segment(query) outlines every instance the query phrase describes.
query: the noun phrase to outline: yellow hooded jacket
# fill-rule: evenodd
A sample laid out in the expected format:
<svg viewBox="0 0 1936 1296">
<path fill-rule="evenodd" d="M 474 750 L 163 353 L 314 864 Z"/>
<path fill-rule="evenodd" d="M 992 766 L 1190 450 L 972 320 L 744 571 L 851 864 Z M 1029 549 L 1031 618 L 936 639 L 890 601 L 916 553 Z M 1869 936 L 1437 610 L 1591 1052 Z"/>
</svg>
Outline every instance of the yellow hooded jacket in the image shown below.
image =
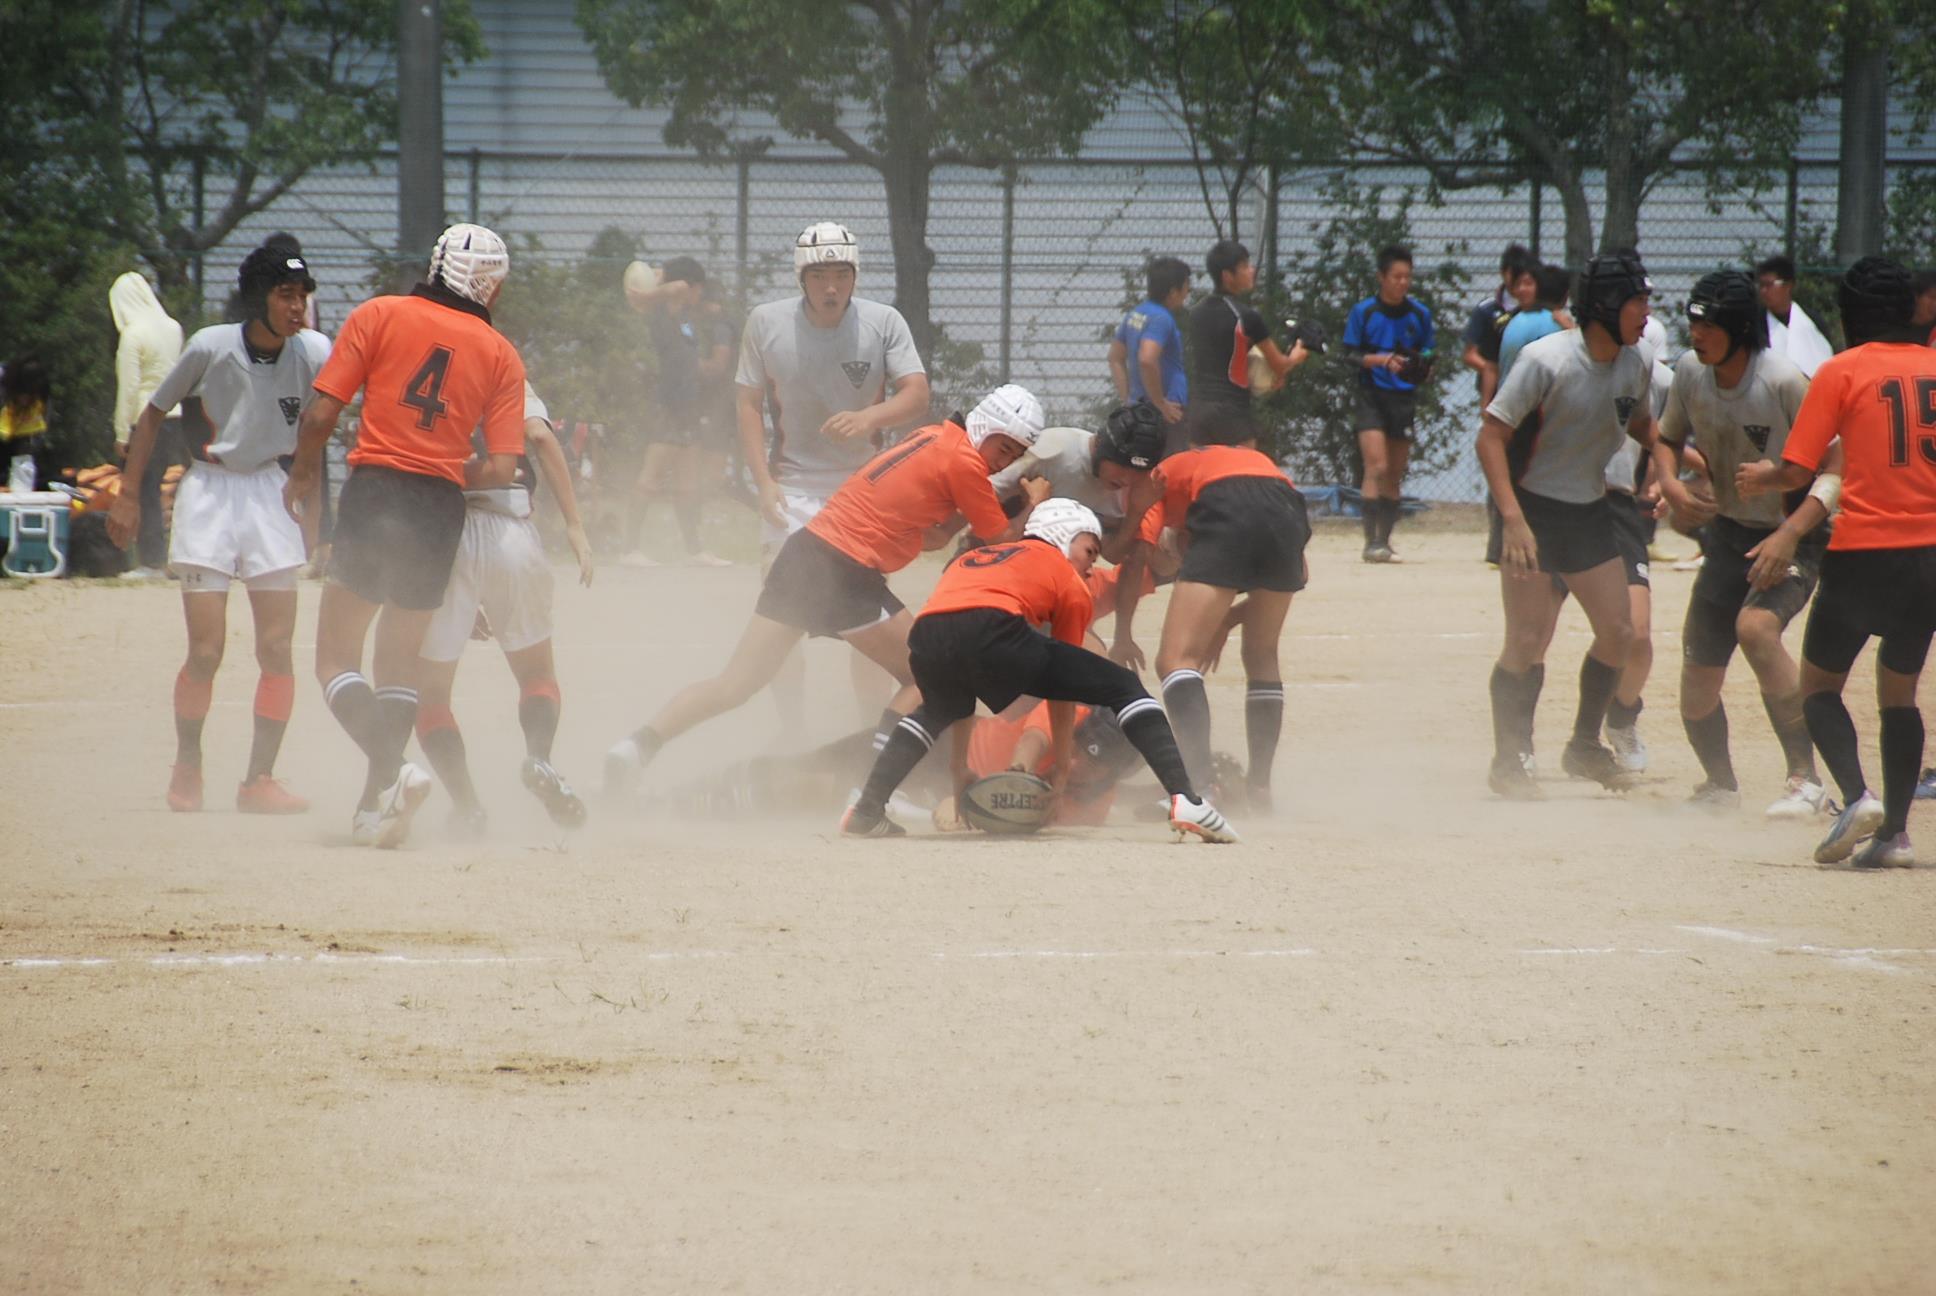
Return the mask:
<svg viewBox="0 0 1936 1296">
<path fill-rule="evenodd" d="M 110 287 L 109 302 L 119 337 L 116 360 L 117 390 L 113 435 L 117 442 L 126 441 L 149 399 L 178 360 L 183 346 L 183 329 L 164 309 L 144 276 L 132 270 L 118 277 Z M 164 412 L 167 417 L 179 417 L 178 408 Z"/>
</svg>

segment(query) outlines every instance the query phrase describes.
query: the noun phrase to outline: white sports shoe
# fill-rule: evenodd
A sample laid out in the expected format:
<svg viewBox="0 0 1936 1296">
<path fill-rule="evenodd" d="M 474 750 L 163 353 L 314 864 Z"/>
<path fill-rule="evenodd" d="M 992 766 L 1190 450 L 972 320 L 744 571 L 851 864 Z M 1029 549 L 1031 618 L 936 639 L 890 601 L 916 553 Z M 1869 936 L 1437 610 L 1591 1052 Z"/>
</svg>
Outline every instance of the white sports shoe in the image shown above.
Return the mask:
<svg viewBox="0 0 1936 1296">
<path fill-rule="evenodd" d="M 1768 806 L 1764 814 L 1771 819 L 1807 819 L 1823 813 L 1827 803 L 1826 790 L 1822 785 L 1799 775 L 1789 776 L 1784 794 Z"/>
<path fill-rule="evenodd" d="M 378 812 L 380 820 L 374 844 L 381 849 L 395 849 L 407 839 L 412 819 L 431 791 L 432 781 L 426 773 L 407 761 L 401 767 L 396 781 L 379 796 Z"/>
<path fill-rule="evenodd" d="M 1648 751 L 1635 726 L 1620 728 L 1609 725 L 1606 729 L 1606 737 L 1620 769 L 1627 773 L 1637 774 L 1645 771 L 1648 763 Z"/>
<path fill-rule="evenodd" d="M 1839 812 L 1829 832 L 1815 850 L 1814 858 L 1817 863 L 1828 864 L 1846 860 L 1855 850 L 1860 841 L 1871 836 L 1880 827 L 1885 816 L 1883 802 L 1866 789 L 1858 799 Z"/>
<path fill-rule="evenodd" d="M 643 767 L 640 749 L 634 738 L 627 737 L 612 745 L 605 756 L 603 794 L 608 801 L 631 796 L 636 790 Z"/>
<path fill-rule="evenodd" d="M 1903 832 L 1891 838 L 1873 837 L 1855 856 L 1851 862 L 1853 867 L 1866 869 L 1879 868 L 1909 868 L 1914 866 L 1914 852 L 1907 833 Z"/>
<path fill-rule="evenodd" d="M 1235 843 L 1240 839 L 1225 817 L 1205 800 L 1194 799 L 1178 794 L 1170 798 L 1169 825 L 1181 837 L 1185 834 L 1193 834 L 1210 843 Z"/>
<path fill-rule="evenodd" d="M 353 813 L 351 839 L 353 845 L 360 847 L 372 847 L 376 845 L 381 824 L 381 813 L 377 810 L 359 810 Z"/>
</svg>

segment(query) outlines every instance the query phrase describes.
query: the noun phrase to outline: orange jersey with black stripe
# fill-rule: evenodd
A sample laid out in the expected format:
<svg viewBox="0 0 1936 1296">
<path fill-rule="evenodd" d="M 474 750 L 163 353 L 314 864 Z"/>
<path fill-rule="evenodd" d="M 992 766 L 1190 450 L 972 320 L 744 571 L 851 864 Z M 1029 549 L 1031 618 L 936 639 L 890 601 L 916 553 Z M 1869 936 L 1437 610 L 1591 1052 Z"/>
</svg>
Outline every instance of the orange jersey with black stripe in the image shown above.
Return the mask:
<svg viewBox="0 0 1936 1296">
<path fill-rule="evenodd" d="M 1093 618 L 1093 605 L 1089 590 L 1069 559 L 1055 546 L 1043 540 L 1030 538 L 1014 542 L 988 546 L 964 553 L 946 569 L 921 614 L 989 609 L 1015 613 L 1032 625 L 1047 624 L 1056 640 L 1079 646 Z"/>
<path fill-rule="evenodd" d="M 960 425 L 951 421 L 923 428 L 869 460 L 848 479 L 806 527 L 849 558 L 888 574 L 900 570 L 922 552 L 924 533 L 961 513 L 977 537 L 990 539 L 1003 533 L 1009 524 L 989 479 L 989 468 Z"/>
<path fill-rule="evenodd" d="M 1161 460 L 1151 475 L 1164 489 L 1162 504 L 1169 525 L 1180 526 L 1186 521 L 1189 508 L 1205 487 L 1216 481 L 1240 477 L 1258 477 L 1288 480 L 1288 474 L 1267 456 L 1256 450 L 1239 446 L 1212 445 L 1193 448 Z"/>
<path fill-rule="evenodd" d="M 1936 545 L 1936 350 L 1910 343 L 1867 343 L 1830 358 L 1814 375 L 1783 448 L 1783 459 L 1813 471 L 1819 466 L 1831 442 L 1839 436 L 1846 456 L 1839 513 L 1828 545 L 1832 550 L 1905 549 Z"/>
<path fill-rule="evenodd" d="M 983 778 L 1008 769 L 1013 762 L 1016 749 L 1025 733 L 1036 732 L 1051 740 L 1032 772 L 1046 779 L 1053 767 L 1052 728 L 1048 701 L 1040 702 L 1019 722 L 998 716 L 977 718 L 974 722 L 967 758 L 968 767 L 974 777 Z M 1099 825 L 1105 822 L 1113 802 L 1114 787 L 1085 802 L 1069 795 L 1057 799 L 1053 821 L 1060 824 Z M 1090 707 L 1075 706 L 1071 721 L 1072 726 L 1080 726 L 1090 715 Z M 1078 767 L 1083 758 L 1077 754 Z"/>
<path fill-rule="evenodd" d="M 472 453 L 472 434 L 480 425 L 488 453 L 522 454 L 525 370 L 516 348 L 493 328 L 487 311 L 451 294 L 421 287 L 413 295 L 376 297 L 357 306 L 344 322 L 328 360 L 312 385 L 318 392 L 349 405 L 363 391 L 357 444 L 347 457 L 350 465 L 376 465 L 464 484 L 463 465 Z"/>
</svg>

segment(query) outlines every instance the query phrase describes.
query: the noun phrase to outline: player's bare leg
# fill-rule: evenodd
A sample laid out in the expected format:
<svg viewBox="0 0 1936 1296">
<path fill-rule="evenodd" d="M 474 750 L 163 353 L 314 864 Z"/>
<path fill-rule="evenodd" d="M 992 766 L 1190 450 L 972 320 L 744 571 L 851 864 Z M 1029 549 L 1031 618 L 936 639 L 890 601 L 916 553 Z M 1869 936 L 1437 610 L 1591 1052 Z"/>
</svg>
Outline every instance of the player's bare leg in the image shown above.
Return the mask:
<svg viewBox="0 0 1936 1296">
<path fill-rule="evenodd" d="M 691 519 L 689 538 L 689 560 L 698 566 L 731 566 L 730 560 L 719 557 L 704 548 L 699 542 L 699 524 L 707 501 L 724 478 L 726 455 L 702 446 L 685 447 L 681 465 L 681 507 L 686 509 Z"/>
<path fill-rule="evenodd" d="M 804 637 L 804 631 L 755 614 L 750 620 L 724 670 L 716 676 L 690 684 L 674 695 L 649 722 L 607 751 L 604 788 L 609 796 L 624 793 L 664 744 L 704 721 L 739 707 L 774 680 L 786 659 Z"/>
<path fill-rule="evenodd" d="M 211 702 L 213 681 L 223 659 L 226 637 L 227 590 L 213 591 L 184 591 L 182 598 L 188 640 L 187 653 L 174 685 L 174 712 L 178 746 L 167 796 L 168 807 L 179 812 L 199 811 L 203 805 L 202 732 Z"/>
<path fill-rule="evenodd" d="M 1241 606 L 1242 658 L 1246 676 L 1246 700 L 1245 709 L 1248 762 L 1246 777 L 1248 804 L 1253 814 L 1268 815 L 1272 808 L 1271 779 L 1273 764 L 1282 731 L 1285 697 L 1280 659 L 1281 636 L 1294 596 L 1288 592 L 1253 590 Z"/>
<path fill-rule="evenodd" d="M 676 454 L 679 447 L 666 443 L 654 442 L 647 445 L 639 472 L 632 485 L 625 531 L 626 540 L 625 553 L 619 561 L 632 565 L 650 565 L 650 560 L 640 550 L 643 527 L 651 504 L 670 500 L 676 487 L 675 480 L 679 467 Z"/>
<path fill-rule="evenodd" d="M 524 786 L 540 799 L 555 824 L 562 827 L 581 827 L 587 817 L 584 803 L 552 765 L 552 749 L 561 712 L 561 694 L 557 683 L 551 640 L 547 639 L 526 648 L 506 653 L 506 660 L 520 689 L 518 713 L 527 753 L 520 769 Z"/>
<path fill-rule="evenodd" d="M 1162 683 L 1163 705 L 1185 760 L 1186 769 L 1194 786 L 1214 799 L 1213 760 L 1210 739 L 1210 708 L 1203 678 L 1216 636 L 1238 591 L 1191 581 L 1175 582 L 1161 635 L 1155 668 Z"/>
<path fill-rule="evenodd" d="M 1728 722 L 1723 697 L 1726 668 L 1683 663 L 1680 682 L 1680 709 L 1683 726 L 1703 770 L 1703 782 L 1694 793 L 1693 804 L 1726 809 L 1738 804 L 1738 781 L 1731 759 Z"/>
<path fill-rule="evenodd" d="M 237 794 L 237 809 L 251 813 L 285 814 L 306 812 L 309 802 L 288 790 L 273 773 L 293 706 L 295 683 L 293 673 L 292 641 L 298 612 L 298 599 L 296 590 L 254 589 L 249 591 L 259 676 L 253 707 L 253 739 L 248 769 Z"/>
<path fill-rule="evenodd" d="M 1600 735 L 1624 665 L 1632 648 L 1634 631 L 1625 572 L 1620 559 L 1613 558 L 1586 571 L 1561 577 L 1587 617 L 1594 637 L 1580 670 L 1580 691 L 1574 731 L 1562 758 L 1562 768 L 1571 776 L 1592 780 L 1617 791 L 1629 785 L 1632 777 L 1619 766 L 1612 752 L 1601 743 Z"/>
<path fill-rule="evenodd" d="M 369 760 L 366 786 L 357 808 L 358 842 L 377 844 L 377 825 L 368 817 L 380 814 L 379 799 L 394 788 L 408 801 L 401 831 L 407 831 L 408 816 L 428 790 L 428 778 L 404 780 L 402 754 L 417 716 L 417 655 L 432 613 L 373 604 L 333 581 L 324 588 L 318 619 L 317 674 L 324 686 L 329 707 Z M 373 620 L 376 624 L 371 680 L 361 673 L 362 647 Z"/>
<path fill-rule="evenodd" d="M 1388 448 L 1391 443 L 1382 429 L 1371 428 L 1358 431 L 1357 438 L 1363 470 L 1361 481 L 1361 515 L 1364 537 L 1363 562 L 1380 563 L 1390 561 L 1391 554 L 1381 537 L 1384 530 L 1384 497 L 1390 470 Z"/>
<path fill-rule="evenodd" d="M 1799 667 L 1782 642 L 1782 624 L 1777 616 L 1763 607 L 1742 608 L 1736 619 L 1736 636 L 1743 654 L 1757 678 L 1764 709 L 1782 747 L 1786 764 L 1787 788 L 1782 798 L 1768 808 L 1774 817 L 1807 817 L 1822 809 L 1825 799 L 1802 707 Z"/>
<path fill-rule="evenodd" d="M 418 665 L 419 705 L 415 723 L 417 741 L 453 803 L 452 828 L 458 835 L 469 838 L 481 836 L 486 818 L 469 772 L 465 743 L 451 707 L 459 661 L 444 662 L 425 660 Z"/>
<path fill-rule="evenodd" d="M 896 687 L 876 722 L 876 751 L 885 746 L 887 736 L 902 717 L 912 712 L 920 704 L 920 693 L 914 682 L 908 656 L 907 636 L 912 627 L 913 615 L 903 608 L 887 620 L 842 636 L 856 651 L 852 661 L 861 667 L 871 663 L 889 676 Z M 871 683 L 880 674 L 869 667 L 865 677 Z M 856 689 L 860 688 L 861 675 L 856 670 Z"/>
</svg>

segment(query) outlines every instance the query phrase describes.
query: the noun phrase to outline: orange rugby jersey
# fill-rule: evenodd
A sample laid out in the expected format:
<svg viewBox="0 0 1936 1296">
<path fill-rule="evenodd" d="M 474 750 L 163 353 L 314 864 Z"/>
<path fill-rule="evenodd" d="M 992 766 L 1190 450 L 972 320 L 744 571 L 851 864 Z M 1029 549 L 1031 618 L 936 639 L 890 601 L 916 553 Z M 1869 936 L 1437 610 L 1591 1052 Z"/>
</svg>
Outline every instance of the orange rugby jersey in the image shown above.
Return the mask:
<svg viewBox="0 0 1936 1296">
<path fill-rule="evenodd" d="M 1093 606 L 1088 588 L 1059 548 L 1043 540 L 1033 538 L 972 550 L 955 560 L 944 572 L 921 615 L 945 612 L 993 609 L 1017 614 L 1032 625 L 1048 624 L 1055 639 L 1079 646 L 1092 618 Z"/>
<path fill-rule="evenodd" d="M 485 310 L 453 297 L 427 295 L 422 287 L 413 295 L 376 297 L 357 306 L 345 320 L 326 364 L 312 385 L 318 392 L 347 404 L 364 391 L 357 445 L 348 456 L 348 463 L 382 466 L 463 484 L 463 465 L 472 452 L 472 433 L 481 424 L 487 452 L 522 454 L 525 370 L 516 348 L 494 329 Z"/>
<path fill-rule="evenodd" d="M 1188 449 L 1161 461 L 1153 471 L 1153 478 L 1165 488 L 1162 504 L 1170 525 L 1180 526 L 1185 523 L 1189 508 L 1205 487 L 1215 481 L 1241 477 L 1273 478 L 1288 481 L 1288 474 L 1267 456 L 1256 450 L 1237 446 L 1212 445 Z"/>
<path fill-rule="evenodd" d="M 960 425 L 951 421 L 919 429 L 905 440 L 885 450 L 855 471 L 806 527 L 849 558 L 887 574 L 901 570 L 922 551 L 923 533 L 961 513 L 977 537 L 992 538 L 1007 529 L 1008 520 L 989 480 L 989 468 Z"/>
<path fill-rule="evenodd" d="M 1936 545 L 1936 351 L 1918 344 L 1868 343 L 1826 360 L 1812 380 L 1783 449 L 1783 459 L 1815 471 L 1832 440 L 1840 436 L 1846 459 L 1840 507 L 1828 547 L 1835 550 L 1902 549 Z"/>
<path fill-rule="evenodd" d="M 1020 722 L 998 716 L 977 718 L 974 722 L 967 759 L 969 770 L 978 779 L 1009 769 L 1022 736 L 1033 730 L 1053 740 L 1048 701 L 1039 702 Z M 1058 799 L 1053 820 L 1057 824 L 1099 825 L 1105 822 L 1113 801 L 1113 788 L 1084 803 L 1071 796 Z M 1053 766 L 1053 749 L 1045 749 L 1043 757 L 1032 772 L 1046 779 Z M 1077 705 L 1072 716 L 1072 726 L 1080 726 L 1090 714 L 1090 708 Z"/>
</svg>

